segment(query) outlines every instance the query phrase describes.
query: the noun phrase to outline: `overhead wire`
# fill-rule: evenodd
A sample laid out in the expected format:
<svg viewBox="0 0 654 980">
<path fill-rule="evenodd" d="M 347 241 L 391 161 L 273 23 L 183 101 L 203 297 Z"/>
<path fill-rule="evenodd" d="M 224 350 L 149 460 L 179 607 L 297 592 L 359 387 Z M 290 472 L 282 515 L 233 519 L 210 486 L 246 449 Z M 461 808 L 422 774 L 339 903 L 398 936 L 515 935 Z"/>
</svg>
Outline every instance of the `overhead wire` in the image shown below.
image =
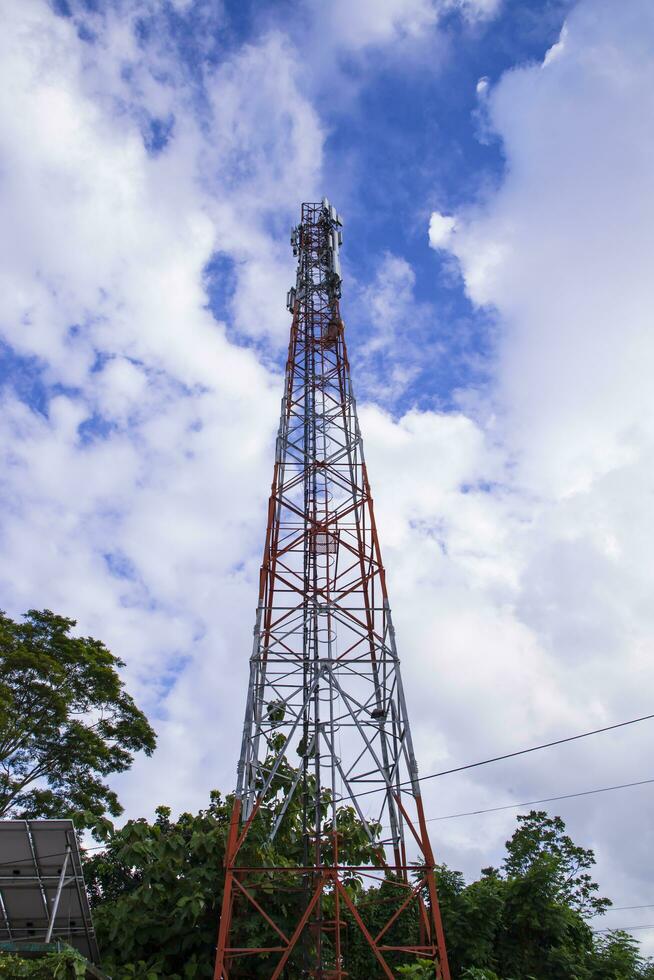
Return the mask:
<svg viewBox="0 0 654 980">
<path fill-rule="evenodd" d="M 428 818 L 427 822 L 432 822 L 474 815 L 489 813 L 535 805 L 542 803 L 551 802 L 608 792 L 654 783 L 654 778 L 648 779 L 583 791 L 530 801 L 507 804 L 499 806 L 439 816 Z"/>
<path fill-rule="evenodd" d="M 654 718 L 654 713 L 586 732 L 497 756 L 488 759 L 419 777 L 420 782 L 489 764 L 506 759 L 515 757 L 631 725 Z M 608 792 L 654 783 L 654 778 L 632 782 L 529 801 L 521 802 L 428 818 L 427 823 L 518 808 Z M 24 863 L 31 863 L 32 858 L 10 862 L 0 862 L 0 867 L 9 866 Z M 83 848 L 84 851 L 103 849 L 104 845 Z M 373 789 L 357 795 L 364 796 L 378 791 Z M 654 906 L 634 906 L 626 908 L 654 907 Z M 51 854 L 47 857 L 55 857 L 60 855 Z M 408 785 L 405 782 L 399 785 Z"/>
<path fill-rule="evenodd" d="M 566 737 L 508 753 L 483 760 L 419 777 L 421 782 L 431 779 L 482 766 L 507 759 L 523 755 L 551 747 L 596 735 L 602 733 L 631 725 L 648 720 L 654 719 L 654 713 L 571 736 Z"/>
<path fill-rule="evenodd" d="M 641 785 L 654 782 L 654 779 L 648 780 L 595 790 L 577 794 L 568 794 L 564 796 L 550 798 L 531 802 L 536 803 L 568 798 L 572 796 L 580 796 L 633 786 Z M 592 930 L 597 934 L 621 931 L 645 930 L 654 928 L 654 924 L 632 926 L 610 927 Z M 531 805 L 529 802 L 521 804 L 513 804 L 503 807 L 446 816 L 429 819 L 433 820 L 448 819 L 454 817 L 489 812 L 499 809 Z M 621 906 L 610 906 L 604 911 L 613 911 L 636 910 L 654 908 L 654 904 L 642 904 L 644 905 Z M 33 863 L 33 857 L 11 861 L 0 862 L 0 867 L 11 867 L 25 863 Z M 105 849 L 107 845 L 101 844 L 87 847 L 80 847 L 80 851 L 84 853 L 97 850 Z M 68 852 L 48 853 L 47 858 L 63 856 Z"/>
<path fill-rule="evenodd" d="M 654 929 L 654 924 L 645 924 L 647 925 L 624 926 L 592 930 L 596 933 L 605 933 L 619 931 L 626 931 L 624 932 L 640 930 Z"/>
<path fill-rule="evenodd" d="M 649 720 L 654 719 L 653 713 L 603 727 L 518 750 L 474 762 L 418 777 L 418 782 L 425 782 L 429 780 L 483 766 L 504 760 L 521 756 L 548 748 L 582 739 Z M 357 794 L 357 798 L 380 792 L 381 788 L 377 788 Z M 406 780 L 398 785 L 403 786 L 412 785 L 412 780 Z"/>
<path fill-rule="evenodd" d="M 645 905 L 641 905 L 625 906 L 620 907 L 616 906 L 611 906 L 604 911 L 632 910 L 641 909 L 654 908 L 654 904 Z"/>
<path fill-rule="evenodd" d="M 418 782 L 424 782 L 431 779 L 464 771 L 549 748 L 653 719 L 654 713 L 606 726 L 497 756 L 419 777 Z M 428 818 L 427 822 L 432 822 L 517 808 L 607 792 L 654 783 L 654 778 L 638 781 L 531 801 L 508 804 L 500 806 Z M 32 858 L 10 862 L 0 862 L 0 867 L 32 862 Z M 357 794 L 357 799 L 380 791 L 376 789 Z M 102 849 L 105 845 L 80 848 L 86 851 Z M 400 786 L 410 785 L 412 781 L 403 781 Z M 60 856 L 52 854 L 47 857 Z"/>
<path fill-rule="evenodd" d="M 616 927 L 609 927 L 592 930 L 596 933 L 603 933 L 615 931 L 631 931 L 637 929 L 647 929 L 654 928 L 654 924 L 649 925 L 628 926 Z M 642 905 L 620 906 L 611 906 L 603 911 L 607 912 L 613 911 L 636 910 L 654 908 L 654 904 L 644 904 Z M 19 864 L 28 863 L 33 863 L 33 858 L 26 858 L 13 861 L 0 862 L 0 867 L 14 866 Z M 85 853 L 89 851 L 104 849 L 107 845 L 101 844 L 88 847 L 81 847 L 80 850 Z M 63 852 L 51 853 L 46 856 L 49 858 L 63 856 L 68 852 Z M 624 784 L 627 785 L 640 785 L 638 784 Z M 434 819 L 446 819 L 444 818 L 431 818 Z"/>
</svg>

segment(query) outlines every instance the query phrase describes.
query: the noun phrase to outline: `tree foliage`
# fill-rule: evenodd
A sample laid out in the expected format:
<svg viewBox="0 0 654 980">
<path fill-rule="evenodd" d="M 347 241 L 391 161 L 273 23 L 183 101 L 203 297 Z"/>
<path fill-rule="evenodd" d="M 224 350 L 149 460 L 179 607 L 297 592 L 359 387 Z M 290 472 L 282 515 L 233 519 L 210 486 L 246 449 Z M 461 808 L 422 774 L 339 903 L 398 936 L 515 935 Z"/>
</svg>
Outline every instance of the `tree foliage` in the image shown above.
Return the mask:
<svg viewBox="0 0 654 980">
<path fill-rule="evenodd" d="M 654 980 L 654 961 L 647 961 L 640 955 L 638 944 L 630 934 L 622 930 L 611 930 L 605 934 L 597 936 L 595 940 L 595 955 L 592 973 L 592 980 L 630 980 L 634 976 L 642 980 Z"/>
<path fill-rule="evenodd" d="M 609 899 L 596 896 L 598 885 L 593 881 L 590 871 L 595 862 L 593 850 L 577 846 L 565 832 L 565 824 L 559 816 L 549 817 L 545 811 L 533 811 L 526 815 L 518 816 L 518 828 L 506 844 L 507 854 L 502 866 L 509 878 L 524 877 L 541 869 L 555 897 L 582 915 L 601 914 L 612 904 Z"/>
<path fill-rule="evenodd" d="M 69 947 L 34 958 L 28 958 L 10 953 L 0 952 L 0 976 L 12 980 L 74 980 L 84 980 L 86 973 L 86 962 L 82 956 L 74 950 Z"/>
<path fill-rule="evenodd" d="M 225 847 L 234 800 L 212 792 L 209 806 L 197 814 L 184 813 L 172 821 L 169 809 L 160 806 L 153 823 L 133 819 L 108 836 L 106 851 L 85 861 L 85 873 L 105 968 L 115 980 L 192 980 L 211 977 L 223 885 Z M 261 811 L 242 847 L 241 856 L 245 864 L 302 864 L 301 802 L 299 796 L 291 801 L 273 846 L 267 842 L 269 830 L 285 801 L 284 792 L 296 772 L 286 763 L 281 765 L 271 786 L 272 799 Z M 257 884 L 267 906 L 273 905 L 275 921 L 288 935 L 299 917 L 302 898 L 302 876 L 289 874 L 282 889 L 278 879 L 262 872 Z M 341 861 L 359 865 L 375 858 L 364 828 L 350 807 L 339 811 L 339 826 L 345 842 L 339 855 Z M 270 944 L 269 926 L 256 914 L 238 919 L 239 945 L 259 946 Z M 247 977 L 270 977 L 270 964 L 263 956 L 249 961 Z M 346 884 L 353 896 L 362 893 L 362 882 L 353 872 Z M 330 800 L 325 793 L 324 806 L 326 811 Z"/>
<path fill-rule="evenodd" d="M 90 819 L 102 817 L 106 812 L 116 816 L 122 811 L 115 793 L 107 786 L 106 777 L 129 768 L 137 751 L 153 752 L 156 737 L 147 720 L 126 691 L 117 670 L 125 665 L 98 640 L 70 635 L 76 621 L 45 611 L 30 610 L 19 624 L 0 612 L 0 818 L 62 817 L 85 812 Z"/>
<path fill-rule="evenodd" d="M 637 944 L 626 933 L 614 932 L 604 936 L 593 933 L 587 921 L 588 916 L 603 913 L 611 903 L 597 894 L 598 888 L 590 872 L 595 862 L 593 851 L 577 846 L 565 832 L 565 826 L 560 817 L 550 817 L 542 810 L 518 817 L 518 827 L 506 846 L 506 855 L 501 869 L 485 868 L 479 880 L 466 885 L 461 875 L 443 867 L 439 876 L 442 911 L 453 977 L 508 980 L 650 980 L 653 968 L 638 955 Z"/>
<path fill-rule="evenodd" d="M 567 837 L 562 820 L 534 811 L 520 819 L 501 868 L 484 868 L 479 879 L 467 884 L 461 874 L 446 867 L 439 868 L 439 895 L 453 980 L 654 980 L 654 967 L 643 960 L 632 937 L 618 930 L 604 935 L 593 934 L 584 916 L 595 909 L 604 910 L 608 901 L 598 897 L 590 873 L 594 860 L 591 852 L 578 847 Z M 116 980 L 198 980 L 211 977 L 223 881 L 222 866 L 232 800 L 213 793 L 209 807 L 195 815 L 183 814 L 174 822 L 165 808 L 159 809 L 155 822 L 132 821 L 111 835 L 105 852 L 87 861 L 87 872 L 97 929 L 107 969 Z M 249 843 L 252 859 L 263 856 L 292 863 L 298 860 L 301 835 L 294 823 L 274 856 L 265 843 L 266 832 L 283 797 L 283 787 L 292 769 L 280 774 L 278 803 L 272 806 Z M 372 929 L 385 923 L 394 889 L 391 879 L 370 889 L 354 876 L 348 888 L 363 917 Z M 348 970 L 352 977 L 378 976 L 378 968 L 363 937 L 350 920 L 345 937 Z M 297 917 L 297 896 L 290 892 L 274 891 L 272 879 L 268 884 L 267 901 L 274 903 L 276 920 L 285 931 Z M 358 862 L 371 856 L 356 815 L 345 815 L 351 850 L 343 855 Z M 397 921 L 387 939 L 409 941 L 419 936 L 417 916 L 408 913 Z M 433 977 L 433 967 L 418 960 L 394 966 L 397 977 Z M 243 940 L 257 946 L 264 937 L 258 916 L 250 916 Z M 270 963 L 260 962 L 248 976 L 269 977 Z"/>
<path fill-rule="evenodd" d="M 96 931 L 103 955 L 103 966 L 110 975 L 118 980 L 173 977 L 196 978 L 210 976 L 211 953 L 216 938 L 222 886 L 224 853 L 231 806 L 217 794 L 213 794 L 208 808 L 194 815 L 185 813 L 172 822 L 168 808 L 159 807 L 154 822 L 132 820 L 110 836 L 105 851 L 86 862 L 85 869 Z"/>
</svg>

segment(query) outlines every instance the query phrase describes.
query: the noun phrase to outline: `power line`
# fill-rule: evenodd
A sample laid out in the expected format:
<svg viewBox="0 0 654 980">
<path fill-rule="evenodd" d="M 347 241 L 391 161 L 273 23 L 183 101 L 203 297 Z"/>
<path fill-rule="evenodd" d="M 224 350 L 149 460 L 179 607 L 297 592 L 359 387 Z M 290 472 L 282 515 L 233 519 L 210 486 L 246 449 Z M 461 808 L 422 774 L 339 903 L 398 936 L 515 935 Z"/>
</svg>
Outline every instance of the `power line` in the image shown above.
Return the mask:
<svg viewBox="0 0 654 980">
<path fill-rule="evenodd" d="M 654 929 L 654 924 L 648 924 L 646 925 L 627 926 L 619 927 L 615 927 L 602 929 L 592 930 L 596 933 L 605 933 L 619 931 L 630 931 L 641 930 Z"/>
<path fill-rule="evenodd" d="M 654 713 L 619 723 L 519 750 L 465 765 L 419 777 L 420 782 L 463 771 L 559 745 L 649 720 L 654 719 Z M 427 822 L 431 822 L 516 808 L 600 793 L 652 783 L 654 778 L 635 782 L 537 800 L 472 811 L 429 818 Z M 0 862 L 0 868 L 24 862 L 20 860 L 15 862 Z M 101 849 L 106 845 L 96 845 L 98 846 L 82 848 L 86 851 Z M 362 797 L 379 791 L 371 790 L 357 795 Z M 625 908 L 642 908 L 654 906 L 634 906 Z M 399 785 L 408 785 L 409 781 Z M 58 855 L 48 855 L 53 857 Z"/>
<path fill-rule="evenodd" d="M 544 743 L 528 748 L 508 753 L 487 759 L 420 777 L 421 782 L 442 776 L 467 770 L 499 761 L 519 756 L 602 733 L 631 725 L 654 718 L 654 714 L 650 714 L 579 734 Z"/>
<path fill-rule="evenodd" d="M 500 811 L 510 809 L 514 809 L 539 804 L 607 792 L 654 783 L 654 778 L 644 780 L 605 787 L 530 801 L 508 804 L 500 806 L 433 817 L 429 818 L 426 822 L 432 822 Z"/>
<path fill-rule="evenodd" d="M 606 911 L 631 910 L 651 908 L 654 908 L 654 904 L 645 905 L 641 905 L 625 906 L 620 907 L 612 906 L 604 910 Z"/>
<path fill-rule="evenodd" d="M 571 742 L 645 721 L 654 719 L 654 713 L 622 722 L 544 743 L 524 749 L 518 750 L 468 764 L 418 777 L 418 782 L 424 782 L 435 778 L 468 770 L 485 765 L 535 752 L 544 749 Z M 369 790 L 356 794 L 358 798 L 381 792 L 382 787 L 376 789 Z M 396 784 L 397 788 L 412 784 L 410 780 Z"/>
</svg>

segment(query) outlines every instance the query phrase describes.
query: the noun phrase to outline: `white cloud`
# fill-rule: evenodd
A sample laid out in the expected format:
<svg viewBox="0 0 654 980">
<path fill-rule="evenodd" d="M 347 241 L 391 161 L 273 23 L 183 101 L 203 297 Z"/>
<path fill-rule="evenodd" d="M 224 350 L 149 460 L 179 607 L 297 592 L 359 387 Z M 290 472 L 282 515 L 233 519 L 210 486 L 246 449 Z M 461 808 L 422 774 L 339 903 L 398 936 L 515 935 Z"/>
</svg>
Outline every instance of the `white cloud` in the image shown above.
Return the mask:
<svg viewBox="0 0 654 980">
<path fill-rule="evenodd" d="M 490 124 L 502 139 L 507 168 L 502 184 L 479 205 L 456 215 L 456 232 L 444 242 L 459 262 L 469 296 L 476 304 L 494 309 L 500 329 L 494 397 L 497 420 L 493 433 L 509 453 L 511 492 L 522 502 L 519 523 L 513 513 L 500 514 L 510 589 L 494 598 L 495 608 L 541 652 L 533 682 L 542 692 L 554 681 L 554 701 L 546 711 L 540 703 L 533 717 L 552 718 L 565 703 L 578 720 L 558 730 L 585 726 L 581 719 L 620 719 L 647 712 L 647 694 L 654 683 L 651 603 L 654 511 L 650 477 L 654 455 L 653 340 L 650 321 L 654 298 L 651 258 L 654 248 L 654 193 L 653 66 L 654 12 L 650 4 L 639 1 L 622 7 L 584 0 L 575 7 L 560 38 L 540 64 L 508 71 L 487 97 Z M 645 787 L 640 796 L 572 810 L 572 826 L 596 846 L 604 881 L 611 879 L 619 904 L 636 904 L 646 893 L 639 840 L 652 842 Z M 621 782 L 648 776 L 648 731 L 642 730 L 589 747 L 570 763 L 576 789 Z M 490 687 L 505 705 L 506 674 L 524 678 L 524 664 L 514 635 L 513 652 Z M 569 785 L 553 758 L 534 762 L 542 785 Z"/>
<path fill-rule="evenodd" d="M 319 24 L 321 33 L 326 32 L 339 48 L 357 51 L 369 46 L 385 45 L 392 41 L 416 38 L 436 25 L 439 16 L 438 5 L 429 0 L 362 0 L 354 5 L 346 0 L 337 0 L 330 4 L 323 4 L 312 0 L 307 5 L 313 21 Z"/>
<path fill-rule="evenodd" d="M 356 50 L 371 45 L 387 44 L 391 41 L 418 38 L 435 27 L 444 13 L 457 10 L 468 20 L 473 22 L 492 18 L 500 10 L 501 0 L 360 0 L 356 5 L 348 4 L 346 0 L 337 0 L 329 6 L 325 17 L 333 33 L 342 45 Z"/>
<path fill-rule="evenodd" d="M 320 200 L 323 130 L 316 113 L 302 93 L 302 64 L 297 54 L 284 37 L 273 32 L 255 46 L 246 45 L 218 69 L 210 81 L 211 135 L 204 159 L 204 176 L 216 199 L 213 206 L 223 249 L 234 257 L 238 275 L 234 301 L 236 327 L 251 335 L 272 334 L 278 343 L 285 342 L 288 324 L 285 308 L 285 294 L 294 277 L 293 262 L 288 243 L 290 225 L 296 222 L 298 200 Z M 272 221 L 279 235 L 273 241 L 265 226 Z"/>
<path fill-rule="evenodd" d="M 564 24 L 560 33 L 558 41 L 550 47 L 546 53 L 542 64 L 543 68 L 547 67 L 554 59 L 562 55 L 565 47 L 565 41 L 567 34 L 567 26 Z"/>
<path fill-rule="evenodd" d="M 415 274 L 411 266 L 404 258 L 387 252 L 383 257 L 377 269 L 374 281 L 364 288 L 361 300 L 375 329 L 370 345 L 376 348 L 390 345 L 397 331 L 407 327 L 407 321 L 411 316 L 415 303 L 414 294 Z"/>
<path fill-rule="evenodd" d="M 429 242 L 431 247 L 435 249 L 442 249 L 447 248 L 451 240 L 456 227 L 456 221 L 455 217 L 442 214 L 438 211 L 434 211 L 431 216 L 429 226 Z"/>
<path fill-rule="evenodd" d="M 647 325 L 653 290 L 648 261 L 652 243 L 652 133 L 643 120 L 643 106 L 650 102 L 654 72 L 645 38 L 653 26 L 647 9 L 617 18 L 611 5 L 599 4 L 595 10 L 582 3 L 569 19 L 565 46 L 540 70 L 529 68 L 509 72 L 492 93 L 489 104 L 490 119 L 503 140 L 508 163 L 508 177 L 499 193 L 480 211 L 458 219 L 457 234 L 450 245 L 460 261 L 470 295 L 475 302 L 499 306 L 507 326 L 499 394 L 510 408 L 514 434 L 525 454 L 525 466 L 535 464 L 537 478 L 556 482 L 557 487 L 574 489 L 634 458 L 641 440 L 651 438 L 650 383 L 654 354 Z"/>
<path fill-rule="evenodd" d="M 120 782 L 123 799 L 138 812 L 157 802 L 162 772 L 180 771 L 169 798 L 174 805 L 200 806 L 211 784 L 230 785 L 235 759 L 217 754 L 221 733 L 240 715 L 244 674 L 230 669 L 241 623 L 251 616 L 271 449 L 279 404 L 280 378 L 262 367 L 253 352 L 233 345 L 207 309 L 202 270 L 216 249 L 235 260 L 237 279 L 253 287 L 239 289 L 239 315 L 251 334 L 280 331 L 280 322 L 263 322 L 261 283 L 272 284 L 270 308 L 281 308 L 293 261 L 286 253 L 287 225 L 301 188 L 311 189 L 319 164 L 322 136 L 314 114 L 294 83 L 294 54 L 274 35 L 243 51 L 206 80 L 212 124 L 206 132 L 198 124 L 191 93 L 178 78 L 157 83 L 121 23 L 109 16 L 92 50 L 79 40 L 73 21 L 55 17 L 46 4 L 11 5 L 1 35 L 0 137 L 3 165 L 0 200 L 8 233 L 2 236 L 0 327 L 4 339 L 24 358 L 35 358 L 43 383 L 66 388 L 50 402 L 47 418 L 29 409 L 8 391 L 3 398 L 0 437 L 3 454 L 3 604 L 12 614 L 43 604 L 78 617 L 81 630 L 101 637 L 127 661 L 128 682 L 150 712 L 161 735 L 162 750 Z M 139 129 L 141 112 L 165 109 L 176 115 L 173 139 L 157 157 L 146 153 Z M 125 68 L 138 57 L 137 81 Z"/>
<path fill-rule="evenodd" d="M 377 262 L 372 279 L 363 286 L 350 281 L 349 291 L 351 298 L 347 302 L 348 317 L 357 325 L 351 354 L 357 377 L 357 389 L 359 397 L 374 400 L 378 405 L 391 406 L 400 398 L 410 393 L 421 372 L 437 367 L 443 355 L 443 342 L 439 335 L 439 325 L 435 310 L 431 304 L 417 299 L 415 294 L 416 276 L 411 264 L 402 257 L 386 251 Z"/>
<path fill-rule="evenodd" d="M 304 0 L 298 6 L 297 15 L 284 20 L 284 28 L 294 39 L 299 50 L 311 52 L 311 69 L 303 75 L 304 84 L 320 103 L 326 102 L 332 115 L 346 115 L 357 111 L 357 98 L 365 88 L 370 75 L 369 69 L 378 70 L 381 65 L 392 66 L 404 76 L 410 71 L 433 72 L 446 63 L 452 51 L 448 29 L 444 24 L 453 13 L 458 13 L 469 33 L 493 19 L 501 8 L 501 0 L 356 0 L 333 0 L 329 4 L 316 0 Z M 338 181 L 341 206 L 347 204 L 348 183 L 334 173 L 332 180 Z"/>
</svg>

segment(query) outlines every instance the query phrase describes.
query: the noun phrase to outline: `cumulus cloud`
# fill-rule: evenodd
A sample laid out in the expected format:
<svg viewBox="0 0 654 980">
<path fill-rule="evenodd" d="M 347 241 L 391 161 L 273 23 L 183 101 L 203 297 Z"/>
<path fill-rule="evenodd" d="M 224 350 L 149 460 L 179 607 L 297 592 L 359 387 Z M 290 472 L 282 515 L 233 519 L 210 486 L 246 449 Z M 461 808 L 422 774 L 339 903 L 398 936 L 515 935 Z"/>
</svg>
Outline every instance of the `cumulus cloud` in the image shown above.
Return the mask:
<svg viewBox="0 0 654 980">
<path fill-rule="evenodd" d="M 649 3 L 633 3 L 617 10 L 614 4 L 582 2 L 570 14 L 563 34 L 541 63 L 507 71 L 486 99 L 490 124 L 502 141 L 507 168 L 501 186 L 481 203 L 456 215 L 456 235 L 436 218 L 436 239 L 457 257 L 469 297 L 480 307 L 493 309 L 501 327 L 493 399 L 496 412 L 493 434 L 511 462 L 510 487 L 522 505 L 519 524 L 510 513 L 498 517 L 506 531 L 510 587 L 493 607 L 538 650 L 541 663 L 532 680 L 542 693 L 553 680 L 558 689 L 553 702 L 587 718 L 622 718 L 644 711 L 643 692 L 652 688 L 651 571 L 653 513 L 650 478 L 654 445 L 651 379 L 654 361 L 650 311 L 654 300 L 651 270 L 654 187 L 652 117 L 654 13 Z M 575 812 L 573 823 L 595 842 L 605 872 L 630 896 L 647 893 L 640 861 L 653 840 L 641 798 Z M 629 742 L 614 740 L 587 757 L 584 781 L 605 784 L 648 775 L 647 733 L 643 730 Z M 514 637 L 514 653 L 491 687 L 501 691 L 506 671 L 522 677 L 524 664 Z M 551 779 L 541 761 L 536 764 L 545 784 Z M 620 820 L 623 844 L 615 851 Z M 541 704 L 531 719 L 546 717 Z"/>
<path fill-rule="evenodd" d="M 379 404 L 391 404 L 415 379 L 418 369 L 416 362 L 416 341 L 424 321 L 425 310 L 416 301 L 414 293 L 415 274 L 409 263 L 401 257 L 386 252 L 378 264 L 373 280 L 361 288 L 352 309 L 355 322 L 371 327 L 366 332 L 366 340 L 356 346 L 357 375 L 360 379 L 359 392 L 361 396 L 372 398 Z"/>
<path fill-rule="evenodd" d="M 466 21 L 474 23 L 493 18 L 500 10 L 502 0 L 360 0 L 355 6 L 345 0 L 337 0 L 327 5 L 319 3 L 315 0 L 306 0 L 305 11 L 310 13 L 313 24 L 318 27 L 323 38 L 336 49 L 351 52 L 360 52 L 368 48 L 379 48 L 404 42 L 417 41 L 427 35 L 432 35 L 444 15 L 457 11 Z"/>
<path fill-rule="evenodd" d="M 229 257 L 245 284 L 239 291 L 239 313 L 255 335 L 280 329 L 260 313 L 261 285 L 274 279 L 281 309 L 292 262 L 279 260 L 279 243 L 288 233 L 266 223 L 295 204 L 298 188 L 312 185 L 321 139 L 312 111 L 294 86 L 292 57 L 277 37 L 266 37 L 207 79 L 208 111 L 220 119 L 206 135 L 191 94 L 179 80 L 156 82 L 142 50 L 139 80 L 127 85 L 129 62 L 137 56 L 133 40 L 111 16 L 96 40 L 95 61 L 72 20 L 56 17 L 45 3 L 10 7 L 0 41 L 3 80 L 0 109 L 3 168 L 0 197 L 10 235 L 2 235 L 2 338 L 14 351 L 16 373 L 31 372 L 43 404 L 27 406 L 6 386 L 0 427 L 3 452 L 3 603 L 14 615 L 35 604 L 77 615 L 82 629 L 102 637 L 128 661 L 128 679 L 162 733 L 162 751 L 122 792 L 128 802 L 143 801 L 143 786 L 158 784 L 159 765 L 181 770 L 170 802 L 200 804 L 209 786 L 197 782 L 207 756 L 215 758 L 225 710 L 238 700 L 226 694 L 242 677 L 222 670 L 237 642 L 231 630 L 250 615 L 260 535 L 255 530 L 269 476 L 265 447 L 272 442 L 281 379 L 261 366 L 253 351 L 234 345 L 207 307 L 203 271 L 216 250 Z M 174 137 L 157 153 L 150 151 L 142 133 L 143 113 L 165 109 L 175 114 Z M 229 757 L 206 781 L 229 785 L 235 761 Z"/>
<path fill-rule="evenodd" d="M 444 9 L 452 8 L 460 10 L 465 18 L 473 23 L 491 19 L 499 13 L 502 5 L 502 0 L 442 0 Z"/>
<path fill-rule="evenodd" d="M 236 262 L 237 282 L 232 306 L 236 327 L 249 336 L 272 334 L 278 343 L 285 342 L 288 325 L 284 296 L 294 276 L 293 262 L 288 245 L 288 231 L 297 218 L 297 200 L 319 200 L 323 194 L 319 179 L 322 161 L 323 130 L 315 110 L 302 92 L 302 63 L 296 51 L 282 35 L 271 32 L 258 45 L 246 45 L 226 61 L 209 80 L 208 95 L 211 112 L 211 134 L 204 152 L 204 169 L 221 240 L 221 246 Z M 278 234 L 272 239 L 267 228 L 272 224 Z"/>
<path fill-rule="evenodd" d="M 349 282 L 346 320 L 355 326 L 350 336 L 350 354 L 356 375 L 358 396 L 397 412 L 397 405 L 418 407 L 424 388 L 430 391 L 435 371 L 454 371 L 456 362 L 465 358 L 466 338 L 462 329 L 459 347 L 453 339 L 454 328 L 444 322 L 434 304 L 416 296 L 416 271 L 404 257 L 386 251 L 379 257 L 370 280 L 365 283 Z M 428 404 L 434 404 L 431 396 L 427 394 Z"/>
<path fill-rule="evenodd" d="M 492 92 L 488 109 L 493 124 L 502 137 L 509 168 L 508 179 L 486 207 L 459 220 L 452 250 L 460 260 L 469 294 L 476 303 L 500 306 L 507 325 L 498 394 L 510 408 L 514 436 L 524 451 L 525 467 L 538 459 L 536 475 L 570 491 L 633 459 L 641 439 L 650 439 L 649 382 L 654 354 L 646 325 L 652 298 L 647 259 L 651 248 L 652 135 L 642 120 L 642 106 L 649 98 L 654 73 L 644 37 L 651 38 L 652 13 L 636 4 L 624 17 L 614 18 L 611 6 L 602 3 L 592 10 L 582 3 L 570 17 L 564 46 L 540 67 L 510 71 Z"/>
<path fill-rule="evenodd" d="M 311 52 L 311 69 L 305 76 L 305 83 L 321 103 L 324 99 L 332 112 L 345 113 L 352 110 L 360 94 L 366 87 L 367 68 L 390 64 L 406 75 L 407 70 L 418 68 L 431 72 L 446 62 L 452 49 L 445 24 L 452 15 L 457 15 L 468 32 L 493 20 L 501 8 L 501 0 L 360 0 L 355 4 L 341 0 L 326 4 L 316 0 L 304 0 L 298 7 L 296 16 L 285 24 L 285 28 L 294 38 L 299 49 Z"/>
</svg>

